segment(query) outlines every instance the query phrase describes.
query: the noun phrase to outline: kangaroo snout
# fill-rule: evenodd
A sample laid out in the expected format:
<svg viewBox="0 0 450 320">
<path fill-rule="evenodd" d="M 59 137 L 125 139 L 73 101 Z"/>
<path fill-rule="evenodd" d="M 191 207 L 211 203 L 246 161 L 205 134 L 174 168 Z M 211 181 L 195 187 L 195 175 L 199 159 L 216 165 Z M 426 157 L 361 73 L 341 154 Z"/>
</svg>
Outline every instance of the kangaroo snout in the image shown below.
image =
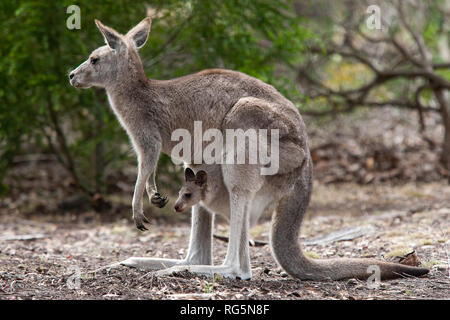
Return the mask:
<svg viewBox="0 0 450 320">
<path fill-rule="evenodd" d="M 69 82 L 73 87 L 77 88 L 81 87 L 79 83 L 80 82 L 76 80 L 78 79 L 75 79 L 76 74 L 75 70 L 73 71 L 71 71 L 68 76 L 69 78 Z"/>
<path fill-rule="evenodd" d="M 87 88 L 91 87 L 91 84 L 88 82 L 86 82 L 86 72 L 80 72 L 78 68 L 69 73 L 68 78 L 69 76 L 69 82 L 73 87 L 78 88 Z"/>
<path fill-rule="evenodd" d="M 175 211 L 178 212 L 182 212 L 184 210 L 183 205 L 176 204 L 174 207 Z"/>
</svg>

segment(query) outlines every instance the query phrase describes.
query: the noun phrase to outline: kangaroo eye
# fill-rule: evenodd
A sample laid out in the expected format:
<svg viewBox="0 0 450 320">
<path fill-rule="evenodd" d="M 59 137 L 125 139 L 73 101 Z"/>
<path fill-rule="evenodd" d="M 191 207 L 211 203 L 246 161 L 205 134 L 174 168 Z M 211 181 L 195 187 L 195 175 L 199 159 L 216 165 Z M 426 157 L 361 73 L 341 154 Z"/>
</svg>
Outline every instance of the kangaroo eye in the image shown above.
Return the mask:
<svg viewBox="0 0 450 320">
<path fill-rule="evenodd" d="M 186 192 L 185 197 L 189 199 L 190 197 L 191 199 L 192 193 L 187 193 Z"/>
<path fill-rule="evenodd" d="M 91 64 L 93 64 L 93 65 L 97 63 L 99 59 L 100 58 L 91 58 Z"/>
</svg>

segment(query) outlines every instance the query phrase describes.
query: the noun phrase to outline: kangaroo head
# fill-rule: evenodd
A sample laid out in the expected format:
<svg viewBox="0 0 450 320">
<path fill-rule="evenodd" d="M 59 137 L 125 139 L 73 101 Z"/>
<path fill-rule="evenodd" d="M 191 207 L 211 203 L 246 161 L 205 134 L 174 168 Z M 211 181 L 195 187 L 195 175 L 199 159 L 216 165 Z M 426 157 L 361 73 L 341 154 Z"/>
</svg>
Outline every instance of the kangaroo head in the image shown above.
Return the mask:
<svg viewBox="0 0 450 320">
<path fill-rule="evenodd" d="M 174 207 L 177 212 L 181 212 L 187 209 L 196 204 L 205 198 L 205 194 L 207 185 L 207 175 L 205 171 L 201 170 L 195 174 L 190 168 L 186 168 L 185 173 L 185 183 L 182 187 L 179 192 L 179 196 L 176 202 Z"/>
<path fill-rule="evenodd" d="M 146 43 L 151 25 L 151 20 L 148 16 L 125 35 L 120 34 L 111 28 L 104 25 L 99 21 L 95 20 L 96 25 L 103 35 L 107 45 L 100 47 L 92 52 L 87 60 L 69 74 L 70 84 L 77 88 L 88 88 L 94 86 L 106 88 L 120 82 L 140 76 L 145 75 L 141 61 L 137 51 L 140 48 Z"/>
</svg>

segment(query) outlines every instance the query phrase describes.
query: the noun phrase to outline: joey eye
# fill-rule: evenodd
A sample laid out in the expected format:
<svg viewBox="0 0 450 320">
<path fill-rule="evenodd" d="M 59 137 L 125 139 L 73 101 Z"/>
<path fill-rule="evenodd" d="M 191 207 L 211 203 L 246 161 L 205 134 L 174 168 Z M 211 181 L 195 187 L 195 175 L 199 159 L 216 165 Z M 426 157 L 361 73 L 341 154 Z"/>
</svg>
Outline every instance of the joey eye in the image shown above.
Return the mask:
<svg viewBox="0 0 450 320">
<path fill-rule="evenodd" d="M 187 199 L 191 198 L 192 194 L 193 193 L 187 193 L 184 195 Z"/>
<path fill-rule="evenodd" d="M 91 64 L 95 65 L 97 63 L 99 59 L 100 58 L 91 58 Z"/>
</svg>

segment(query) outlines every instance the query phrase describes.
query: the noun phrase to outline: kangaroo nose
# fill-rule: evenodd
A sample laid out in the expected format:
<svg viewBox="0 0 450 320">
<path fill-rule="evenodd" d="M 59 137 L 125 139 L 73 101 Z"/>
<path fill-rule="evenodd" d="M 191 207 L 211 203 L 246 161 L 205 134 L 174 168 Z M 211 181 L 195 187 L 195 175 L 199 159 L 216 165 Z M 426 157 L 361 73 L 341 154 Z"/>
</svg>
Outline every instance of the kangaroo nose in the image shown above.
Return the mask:
<svg viewBox="0 0 450 320">
<path fill-rule="evenodd" d="M 179 209 L 179 205 L 175 205 L 174 209 L 176 210 L 174 211 L 178 211 Z"/>
<path fill-rule="evenodd" d="M 73 72 L 69 74 L 69 79 L 73 79 L 74 75 L 74 73 Z"/>
</svg>

